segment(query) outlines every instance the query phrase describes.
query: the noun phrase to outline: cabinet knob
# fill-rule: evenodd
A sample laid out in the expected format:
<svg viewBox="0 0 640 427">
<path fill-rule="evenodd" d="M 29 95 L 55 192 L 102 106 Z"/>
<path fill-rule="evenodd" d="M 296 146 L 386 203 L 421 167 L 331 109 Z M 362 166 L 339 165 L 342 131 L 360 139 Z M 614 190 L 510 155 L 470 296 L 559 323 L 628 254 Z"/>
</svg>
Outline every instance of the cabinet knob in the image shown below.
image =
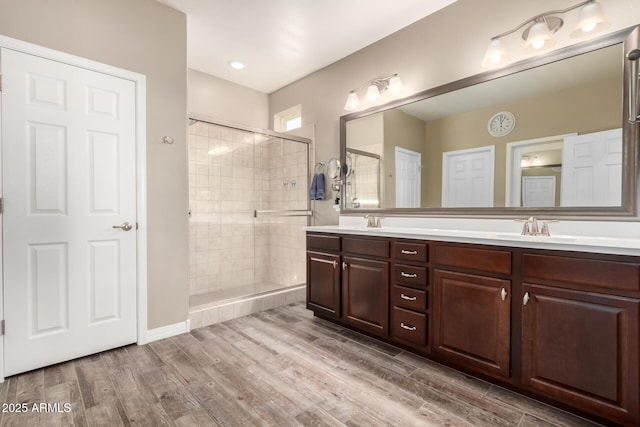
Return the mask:
<svg viewBox="0 0 640 427">
<path fill-rule="evenodd" d="M 417 328 L 413 326 L 411 326 L 405 325 L 402 321 L 400 325 L 401 327 L 402 328 L 406 330 L 413 331 L 415 331 Z"/>
<path fill-rule="evenodd" d="M 342 269 L 345 270 L 346 270 L 347 266 L 347 264 L 348 263 L 344 262 L 342 264 Z"/>
<path fill-rule="evenodd" d="M 526 306 L 530 299 L 529 293 L 527 291 L 524 295 L 523 300 L 523 305 Z"/>
<path fill-rule="evenodd" d="M 502 288 L 501 291 L 501 295 L 500 293 L 502 301 L 504 301 L 505 300 L 507 296 L 507 292 L 505 288 Z"/>
<path fill-rule="evenodd" d="M 333 262 L 333 267 L 334 269 L 337 268 L 338 263 L 335 259 Z"/>
</svg>

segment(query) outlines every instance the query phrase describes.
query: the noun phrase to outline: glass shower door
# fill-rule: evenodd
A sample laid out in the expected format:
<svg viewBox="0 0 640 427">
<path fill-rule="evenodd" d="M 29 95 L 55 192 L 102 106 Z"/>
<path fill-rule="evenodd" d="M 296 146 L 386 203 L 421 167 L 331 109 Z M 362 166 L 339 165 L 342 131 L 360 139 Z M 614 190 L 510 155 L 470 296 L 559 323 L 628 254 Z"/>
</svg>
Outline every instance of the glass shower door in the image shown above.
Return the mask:
<svg viewBox="0 0 640 427">
<path fill-rule="evenodd" d="M 256 292 L 263 292 L 303 284 L 306 280 L 305 239 L 304 228 L 308 223 L 310 214 L 308 196 L 308 167 L 309 161 L 308 144 L 288 139 L 273 137 L 263 137 L 263 141 L 256 144 L 256 189 L 255 266 L 255 276 Z"/>
</svg>

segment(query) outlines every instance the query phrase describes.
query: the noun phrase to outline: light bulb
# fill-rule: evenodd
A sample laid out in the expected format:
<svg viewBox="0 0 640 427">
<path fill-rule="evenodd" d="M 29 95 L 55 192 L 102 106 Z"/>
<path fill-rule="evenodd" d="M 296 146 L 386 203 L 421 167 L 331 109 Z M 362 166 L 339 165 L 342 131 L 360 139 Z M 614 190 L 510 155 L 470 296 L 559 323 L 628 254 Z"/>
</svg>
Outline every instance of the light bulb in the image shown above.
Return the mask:
<svg viewBox="0 0 640 427">
<path fill-rule="evenodd" d="M 394 75 L 389 81 L 389 90 L 393 95 L 397 95 L 401 92 L 403 85 L 401 79 L 396 75 Z"/>
<path fill-rule="evenodd" d="M 584 36 L 587 33 L 597 30 L 599 31 L 608 27 L 610 23 L 605 17 L 602 11 L 601 6 L 598 2 L 594 1 L 593 2 L 587 3 L 580 11 L 578 18 L 578 22 L 574 30 L 570 35 L 571 38 L 576 38 Z"/>
<path fill-rule="evenodd" d="M 555 39 L 545 19 L 544 18 L 538 21 L 537 21 L 529 28 L 525 46 L 525 51 L 531 52 L 542 48 L 551 46 L 555 44 Z"/>
<path fill-rule="evenodd" d="M 350 92 L 348 96 L 345 104 L 344 109 L 348 111 L 352 111 L 356 109 L 358 107 L 359 103 L 359 99 L 357 95 L 353 90 L 352 92 Z"/>
<path fill-rule="evenodd" d="M 373 102 L 374 102 L 379 98 L 380 94 L 379 90 L 377 85 L 376 85 L 372 83 L 368 86 L 367 91 L 365 96 L 368 101 Z"/>
<path fill-rule="evenodd" d="M 503 64 L 509 61 L 511 57 L 505 46 L 503 41 L 500 39 L 491 39 L 481 65 L 486 68 L 498 66 Z"/>
</svg>

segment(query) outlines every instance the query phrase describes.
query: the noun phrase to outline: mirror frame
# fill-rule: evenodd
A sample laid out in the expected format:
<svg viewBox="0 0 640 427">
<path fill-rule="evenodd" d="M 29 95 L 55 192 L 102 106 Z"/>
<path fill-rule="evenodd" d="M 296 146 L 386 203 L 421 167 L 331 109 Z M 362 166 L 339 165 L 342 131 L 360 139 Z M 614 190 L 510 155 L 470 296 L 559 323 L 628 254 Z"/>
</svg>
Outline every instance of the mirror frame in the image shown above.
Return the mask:
<svg viewBox="0 0 640 427">
<path fill-rule="evenodd" d="M 359 215 L 371 213 L 389 216 L 458 217 L 483 218 L 506 218 L 534 216 L 581 220 L 596 220 L 625 221 L 640 220 L 637 208 L 639 183 L 638 163 L 640 126 L 638 122 L 629 123 L 629 96 L 630 64 L 626 57 L 627 52 L 640 47 L 640 26 L 634 26 L 595 39 L 556 50 L 547 54 L 519 61 L 501 68 L 489 71 L 419 92 L 413 95 L 361 111 L 340 116 L 340 162 L 345 165 L 346 155 L 346 128 L 347 122 L 442 94 L 530 69 L 595 50 L 622 43 L 623 49 L 623 56 L 620 60 L 623 66 L 623 116 L 622 120 L 623 142 L 622 205 L 614 207 L 552 207 L 542 208 L 508 207 L 476 208 L 373 208 L 364 209 L 344 208 L 344 199 L 340 206 L 340 215 Z M 344 172 L 340 176 L 341 182 L 345 182 Z"/>
</svg>

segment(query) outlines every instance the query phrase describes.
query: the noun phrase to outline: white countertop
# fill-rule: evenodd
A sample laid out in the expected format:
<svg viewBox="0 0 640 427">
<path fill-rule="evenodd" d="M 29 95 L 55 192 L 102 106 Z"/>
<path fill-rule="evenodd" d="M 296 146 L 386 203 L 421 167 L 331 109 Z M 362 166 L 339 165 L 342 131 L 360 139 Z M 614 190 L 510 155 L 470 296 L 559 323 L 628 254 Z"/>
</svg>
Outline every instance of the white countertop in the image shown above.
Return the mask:
<svg viewBox="0 0 640 427">
<path fill-rule="evenodd" d="M 519 233 L 510 231 L 504 232 L 497 230 L 473 230 L 402 226 L 383 226 L 379 228 L 367 228 L 365 224 L 351 224 L 319 226 L 311 226 L 304 228 L 309 232 L 332 233 L 351 235 L 390 237 L 479 244 L 501 246 L 571 251 L 640 256 L 640 238 L 603 236 L 565 235 L 560 234 L 549 236 L 523 236 Z"/>
</svg>

